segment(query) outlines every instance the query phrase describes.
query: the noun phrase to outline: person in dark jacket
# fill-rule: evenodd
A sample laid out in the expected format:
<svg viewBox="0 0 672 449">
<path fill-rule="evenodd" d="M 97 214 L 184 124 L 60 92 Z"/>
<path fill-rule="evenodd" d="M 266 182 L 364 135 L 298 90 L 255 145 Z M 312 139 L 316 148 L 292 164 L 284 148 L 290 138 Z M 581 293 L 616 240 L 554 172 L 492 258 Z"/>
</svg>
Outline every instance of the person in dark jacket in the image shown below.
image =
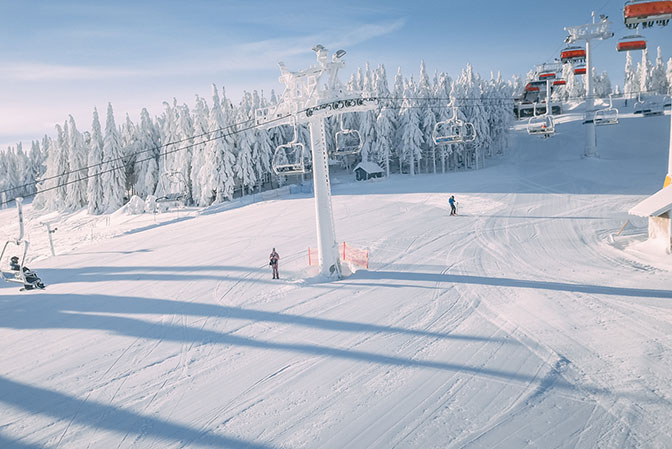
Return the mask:
<svg viewBox="0 0 672 449">
<path fill-rule="evenodd" d="M 24 275 L 25 280 L 24 287 L 27 291 L 35 288 L 45 289 L 45 286 L 35 272 L 24 266 L 22 271 Z M 21 268 L 18 256 L 13 256 L 10 260 L 10 270 L 20 272 Z"/>
<path fill-rule="evenodd" d="M 274 247 L 269 258 L 270 259 L 269 264 L 272 268 L 273 272 L 273 279 L 279 279 L 278 267 L 278 263 L 280 258 L 279 254 L 276 251 Z"/>
</svg>

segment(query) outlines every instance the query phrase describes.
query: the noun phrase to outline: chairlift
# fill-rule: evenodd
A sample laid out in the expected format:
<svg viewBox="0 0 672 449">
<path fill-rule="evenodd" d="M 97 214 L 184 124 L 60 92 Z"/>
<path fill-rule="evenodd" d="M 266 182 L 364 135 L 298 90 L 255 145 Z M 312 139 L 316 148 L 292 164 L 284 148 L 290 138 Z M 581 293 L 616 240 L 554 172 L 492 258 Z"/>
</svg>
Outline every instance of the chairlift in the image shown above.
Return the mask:
<svg viewBox="0 0 672 449">
<path fill-rule="evenodd" d="M 306 158 L 305 145 L 298 141 L 298 128 L 295 122 L 293 125 L 294 133 L 294 138 L 289 142 L 276 147 L 272 160 L 272 168 L 276 175 L 286 175 L 303 174 L 308 172 L 310 167 L 306 165 L 305 156 Z"/>
<path fill-rule="evenodd" d="M 622 37 L 617 44 L 617 51 L 621 52 L 626 51 L 634 51 L 643 50 L 647 48 L 647 43 L 644 37 L 640 35 L 630 35 Z"/>
<path fill-rule="evenodd" d="M 574 68 L 574 75 L 585 75 L 587 70 L 586 71 L 586 66 L 582 64 L 583 65 L 579 65 Z"/>
<path fill-rule="evenodd" d="M 5 242 L 0 253 L 0 278 L 6 282 L 19 284 L 23 286 L 31 286 L 34 288 L 45 288 L 41 281 L 34 273 L 24 270 L 26 258 L 29 247 L 29 241 L 24 239 L 24 231 L 22 205 L 22 198 L 16 198 L 19 223 L 19 234 L 17 239 L 10 239 Z M 12 268 L 5 259 L 5 254 L 9 258 L 8 249 L 14 246 L 21 252 L 21 256 L 16 256 L 18 259 L 18 270 Z"/>
<path fill-rule="evenodd" d="M 570 46 L 562 50 L 561 55 L 561 61 L 563 64 L 570 63 L 584 62 L 586 59 L 586 51 L 583 47 L 575 46 Z"/>
<path fill-rule="evenodd" d="M 549 72 L 543 72 L 538 75 L 539 80 L 554 79 L 556 78 L 556 73 L 551 71 L 547 71 Z"/>
<path fill-rule="evenodd" d="M 629 29 L 635 29 L 641 24 L 643 28 L 653 27 L 655 25 L 664 26 L 668 25 L 672 15 L 672 1 L 650 0 L 630 0 L 625 3 L 623 10 L 624 25 Z"/>
<path fill-rule="evenodd" d="M 562 79 L 557 79 L 559 80 L 554 80 L 552 84 L 554 86 L 562 86 L 566 85 L 566 80 Z"/>
<path fill-rule="evenodd" d="M 527 132 L 531 135 L 541 135 L 544 137 L 549 137 L 555 134 L 554 120 L 552 116 L 547 114 L 541 116 L 531 117 L 528 121 Z"/>
<path fill-rule="evenodd" d="M 343 116 L 341 115 L 339 119 L 339 131 L 336 132 L 335 139 L 336 146 L 332 154 L 334 156 L 342 156 L 356 154 L 360 154 L 363 144 L 359 131 L 352 129 L 345 129 L 343 126 Z"/>
<path fill-rule="evenodd" d="M 540 87 L 538 85 L 534 85 L 531 83 L 527 83 L 525 87 L 525 91 L 530 92 L 538 92 L 540 91 Z"/>
<path fill-rule="evenodd" d="M 638 101 L 634 103 L 633 109 L 634 114 L 640 114 L 644 117 L 662 115 L 664 111 L 665 102 L 655 101 L 645 99 L 647 98 L 642 98 L 641 93 L 638 96 Z"/>
<path fill-rule="evenodd" d="M 593 120 L 594 124 L 598 126 L 610 125 L 614 125 L 619 123 L 619 114 L 618 109 L 613 107 L 612 93 L 609 96 L 609 107 L 597 110 L 594 115 Z"/>
<path fill-rule="evenodd" d="M 447 120 L 438 122 L 435 125 L 432 135 L 433 140 L 436 145 L 449 144 L 466 143 L 473 142 L 476 138 L 476 132 L 473 123 L 463 121 L 458 118 L 457 111 L 457 107 L 453 106 L 453 116 Z"/>
<path fill-rule="evenodd" d="M 156 190 L 157 194 L 156 203 L 171 203 L 175 202 L 184 204 L 186 199 L 187 183 L 183 174 L 178 171 L 170 171 L 162 173 Z"/>
</svg>

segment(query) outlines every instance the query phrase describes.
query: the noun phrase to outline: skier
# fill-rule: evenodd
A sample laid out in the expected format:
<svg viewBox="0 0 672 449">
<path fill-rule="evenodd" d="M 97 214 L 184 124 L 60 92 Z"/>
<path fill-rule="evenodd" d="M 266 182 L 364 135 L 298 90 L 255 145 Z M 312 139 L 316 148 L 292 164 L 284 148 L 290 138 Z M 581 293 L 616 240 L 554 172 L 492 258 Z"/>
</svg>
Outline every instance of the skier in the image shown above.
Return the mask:
<svg viewBox="0 0 672 449">
<path fill-rule="evenodd" d="M 278 262 L 280 257 L 278 253 L 276 251 L 274 247 L 270 255 L 270 259 L 269 264 L 272 268 L 273 272 L 273 279 L 279 279 L 278 266 Z"/>
<path fill-rule="evenodd" d="M 27 290 L 31 290 L 37 288 L 44 289 L 45 286 L 35 272 L 24 266 L 23 271 L 25 279 L 24 287 L 23 289 Z M 12 271 L 21 272 L 21 267 L 19 264 L 19 260 L 18 256 L 13 256 L 10 260 L 10 268 Z"/>
<path fill-rule="evenodd" d="M 449 203 L 451 207 L 451 211 L 450 215 L 453 216 L 457 215 L 457 208 L 456 210 L 457 203 L 453 195 L 451 195 L 451 197 L 449 199 Z"/>
</svg>

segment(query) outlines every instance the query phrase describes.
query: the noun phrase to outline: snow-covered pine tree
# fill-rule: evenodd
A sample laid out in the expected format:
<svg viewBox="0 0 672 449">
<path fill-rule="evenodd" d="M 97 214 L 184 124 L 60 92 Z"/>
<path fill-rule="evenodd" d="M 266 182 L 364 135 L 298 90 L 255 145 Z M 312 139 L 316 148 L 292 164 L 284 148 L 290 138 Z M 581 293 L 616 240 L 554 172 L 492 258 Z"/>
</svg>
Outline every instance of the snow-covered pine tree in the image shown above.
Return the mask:
<svg viewBox="0 0 672 449">
<path fill-rule="evenodd" d="M 653 93 L 664 95 L 668 93 L 669 88 L 669 84 L 666 75 L 666 68 L 662 58 L 662 53 L 661 48 L 659 45 L 657 48 L 657 54 L 656 63 L 651 72 L 651 85 L 650 87 Z"/>
<path fill-rule="evenodd" d="M 437 122 L 448 120 L 452 114 L 450 107 L 449 109 L 450 95 L 452 88 L 453 80 L 446 74 L 442 72 L 439 77 L 435 92 L 435 96 L 438 100 L 437 115 Z M 447 161 L 454 148 L 454 145 L 439 145 L 438 147 L 441 163 L 442 173 L 445 173 L 447 165 Z"/>
<path fill-rule="evenodd" d="M 395 145 L 391 149 L 391 157 L 393 156 L 397 161 L 399 169 L 399 173 L 403 173 L 403 166 L 404 152 L 401 144 L 403 135 L 405 118 L 402 113 L 403 100 L 405 88 L 405 80 L 400 67 L 398 67 L 394 82 L 392 94 L 392 98 L 388 103 L 388 107 L 395 111 L 396 119 L 396 134 L 394 138 Z"/>
<path fill-rule="evenodd" d="M 647 93 L 651 91 L 651 74 L 653 67 L 648 56 L 648 47 L 642 51 L 642 61 L 638 64 L 637 69 L 639 81 L 639 92 L 643 93 Z"/>
<path fill-rule="evenodd" d="M 626 51 L 626 59 L 624 71 L 624 82 L 623 91 L 627 99 L 636 97 L 639 90 L 639 75 L 635 68 L 633 63 L 631 51 Z"/>
<path fill-rule="evenodd" d="M 235 163 L 234 172 L 240 182 L 242 193 L 245 194 L 245 188 L 249 193 L 257 182 L 254 165 L 256 158 L 254 146 L 256 134 L 254 130 L 250 129 L 245 129 L 237 132 L 237 147 L 238 151 Z M 238 111 L 237 122 L 241 123 L 245 123 L 252 118 L 254 107 L 254 98 L 246 91 L 243 96 L 243 101 Z"/>
<path fill-rule="evenodd" d="M 487 116 L 483 107 L 481 81 L 480 77 L 474 73 L 471 65 L 467 64 L 461 75 L 453 85 L 453 90 L 451 93 L 451 104 L 458 106 L 458 113 L 462 115 L 461 120 L 473 124 L 476 134 L 476 139 L 473 143 L 460 144 L 458 147 L 465 158 L 465 167 L 478 168 L 479 158 L 483 148 L 487 148 L 491 143 L 491 139 Z"/>
<path fill-rule="evenodd" d="M 40 144 L 38 140 L 32 141 L 30 153 L 29 155 L 30 159 L 30 163 L 33 173 L 33 180 L 38 181 L 44 173 L 45 169 L 44 164 L 46 155 L 40 148 Z M 36 185 L 33 185 L 30 192 L 31 195 L 36 192 Z"/>
<path fill-rule="evenodd" d="M 104 207 L 107 212 L 114 212 L 123 205 L 126 194 L 126 175 L 124 161 L 123 145 L 117 128 L 115 122 L 111 103 L 108 103 L 105 132 L 103 142 L 103 159 L 104 163 L 102 176 L 103 184 L 103 189 Z"/>
<path fill-rule="evenodd" d="M 135 165 L 135 182 L 134 189 L 137 195 L 143 198 L 147 198 L 150 195 L 154 194 L 158 181 L 158 157 L 160 150 L 160 138 L 155 126 L 152 121 L 146 108 L 143 108 L 140 115 L 140 124 L 137 131 L 137 150 L 138 154 Z"/>
<path fill-rule="evenodd" d="M 70 173 L 67 188 L 67 195 L 65 203 L 65 207 L 70 210 L 77 210 L 83 207 L 87 204 L 87 177 L 88 149 L 85 144 L 83 136 L 77 129 L 74 118 L 70 114 L 69 119 L 69 132 L 67 138 L 69 142 L 69 167 Z"/>
<path fill-rule="evenodd" d="M 419 112 L 414 99 L 416 96 L 416 87 L 411 77 L 404 90 L 401 114 L 402 121 L 401 124 L 402 135 L 401 146 L 402 154 L 400 158 L 400 166 L 404 161 L 408 163 L 410 175 L 415 175 L 416 169 L 416 162 L 419 164 L 422 158 L 422 146 L 424 142 L 423 133 L 421 127 L 421 120 Z"/>
<path fill-rule="evenodd" d="M 390 177 L 390 157 L 393 147 L 396 142 L 396 110 L 388 106 L 388 100 L 383 100 L 379 108 L 376 123 L 377 138 L 374 152 L 377 157 L 376 161 L 380 165 L 385 168 L 386 176 Z M 376 94 L 379 98 L 386 99 L 391 96 L 388 86 L 387 76 L 384 65 L 380 65 L 376 73 L 374 88 Z"/>
<path fill-rule="evenodd" d="M 178 108 L 179 112 L 177 131 L 177 139 L 178 143 L 173 154 L 173 164 L 172 171 L 179 173 L 179 177 L 186 185 L 184 186 L 186 198 L 186 202 L 190 204 L 193 203 L 191 184 L 192 156 L 192 148 L 194 131 L 192 118 L 188 105 L 184 104 Z"/>
<path fill-rule="evenodd" d="M 133 194 L 138 194 L 135 190 L 135 186 L 137 183 L 137 176 L 138 176 L 136 164 L 138 157 L 138 131 L 136 126 L 130 119 L 129 115 L 126 113 L 125 121 L 122 125 L 120 134 L 123 150 L 125 171 L 126 173 L 126 183 L 125 190 L 129 191 Z"/>
<path fill-rule="evenodd" d="M 360 115 L 359 132 L 362 140 L 361 159 L 363 161 L 376 160 L 375 150 L 376 132 L 376 113 L 373 109 L 359 114 Z M 369 63 L 367 61 L 365 70 L 362 89 L 365 95 L 372 95 L 374 91 L 373 75 L 370 69 Z"/>
<path fill-rule="evenodd" d="M 430 84 L 429 78 L 427 74 L 424 60 L 422 60 L 420 67 L 420 75 L 416 93 L 417 99 L 417 105 L 422 107 L 419 110 L 421 131 L 423 136 L 422 152 L 425 163 L 425 172 L 431 171 L 436 175 L 436 147 L 433 141 L 432 136 L 436 122 L 436 117 L 435 113 L 436 101 L 431 97 L 434 89 Z"/>
<path fill-rule="evenodd" d="M 206 145 L 205 142 L 209 138 L 208 129 L 208 120 L 209 110 L 205 100 L 196 94 L 196 103 L 192 116 L 193 120 L 194 146 L 192 150 L 191 186 L 192 190 L 192 196 L 195 203 L 200 206 L 206 205 L 201 203 L 202 197 L 202 187 L 199 173 L 204 163 L 204 153 Z"/>
<path fill-rule="evenodd" d="M 103 193 L 103 180 L 101 174 L 102 170 L 103 152 L 103 138 L 97 110 L 94 107 L 90 146 L 87 163 L 88 167 L 87 196 L 88 210 L 89 214 L 96 215 L 105 212 L 105 207 Z"/>
</svg>

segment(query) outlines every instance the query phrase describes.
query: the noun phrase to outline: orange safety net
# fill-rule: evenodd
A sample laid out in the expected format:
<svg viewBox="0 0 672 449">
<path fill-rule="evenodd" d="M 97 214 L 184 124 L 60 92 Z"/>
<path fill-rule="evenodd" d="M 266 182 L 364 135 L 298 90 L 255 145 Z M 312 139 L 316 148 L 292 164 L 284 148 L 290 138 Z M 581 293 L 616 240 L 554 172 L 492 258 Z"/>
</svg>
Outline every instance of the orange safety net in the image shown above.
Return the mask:
<svg viewBox="0 0 672 449">
<path fill-rule="evenodd" d="M 369 263 L 369 255 L 368 250 L 357 248 L 349 245 L 345 242 L 339 245 L 339 257 L 343 262 L 347 262 L 360 267 L 368 269 Z M 314 248 L 308 248 L 308 262 L 309 266 L 319 266 L 319 256 L 318 249 Z"/>
</svg>

